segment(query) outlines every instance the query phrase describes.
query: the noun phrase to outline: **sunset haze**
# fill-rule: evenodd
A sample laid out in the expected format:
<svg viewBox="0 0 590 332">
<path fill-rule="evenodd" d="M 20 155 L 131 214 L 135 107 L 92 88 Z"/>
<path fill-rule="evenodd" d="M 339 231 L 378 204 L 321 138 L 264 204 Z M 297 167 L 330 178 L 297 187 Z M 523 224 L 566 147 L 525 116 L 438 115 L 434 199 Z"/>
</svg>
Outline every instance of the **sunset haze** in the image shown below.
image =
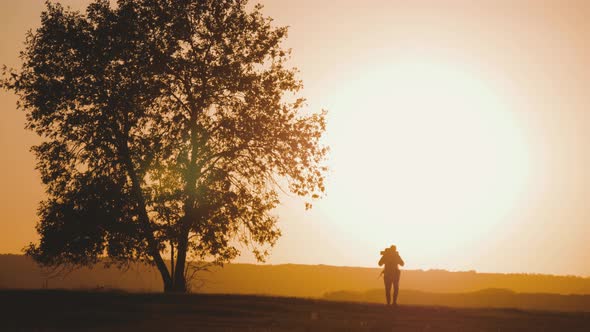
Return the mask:
<svg viewBox="0 0 590 332">
<path fill-rule="evenodd" d="M 408 269 L 437 269 L 507 273 L 537 273 L 590 276 L 588 259 L 590 228 L 590 75 L 590 1 L 393 1 L 305 0 L 299 1 L 263 0 L 265 14 L 274 18 L 274 24 L 290 26 L 285 46 L 293 49 L 291 64 L 299 69 L 308 111 L 328 110 L 327 128 L 323 142 L 330 147 L 326 196 L 314 202 L 313 210 L 305 211 L 304 201 L 286 194 L 277 212 L 283 234 L 268 260 L 269 264 L 289 263 L 376 267 L 381 249 L 395 243 Z M 1 89 L 0 106 L 3 117 L 0 126 L 0 253 L 21 253 L 24 246 L 39 239 L 35 230 L 37 205 L 45 196 L 30 147 L 40 141 L 34 134 L 24 129 L 24 113 L 16 108 L 17 97 Z M 26 31 L 39 27 L 43 1 L 0 1 L 0 63 L 17 69 Z M 60 3 L 82 11 L 90 1 L 67 0 Z M 245 250 L 237 262 L 252 263 L 256 260 Z"/>
</svg>

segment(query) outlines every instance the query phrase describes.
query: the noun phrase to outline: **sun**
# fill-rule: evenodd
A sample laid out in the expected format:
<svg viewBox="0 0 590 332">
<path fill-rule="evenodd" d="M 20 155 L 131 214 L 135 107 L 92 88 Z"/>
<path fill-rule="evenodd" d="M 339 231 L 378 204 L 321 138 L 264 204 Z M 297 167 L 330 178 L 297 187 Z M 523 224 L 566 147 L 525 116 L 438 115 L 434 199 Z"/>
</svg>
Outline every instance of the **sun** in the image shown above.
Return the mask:
<svg viewBox="0 0 590 332">
<path fill-rule="evenodd" d="M 352 75 L 333 93 L 327 138 L 332 150 L 330 165 L 332 170 L 326 201 L 321 204 L 324 214 L 344 230 L 349 229 L 350 241 L 373 250 L 385 245 L 394 239 L 403 248 L 416 254 L 417 265 L 435 266 L 439 255 L 465 255 L 464 249 L 483 239 L 508 220 L 509 214 L 518 204 L 529 180 L 529 151 L 523 130 L 515 118 L 510 98 L 495 91 L 494 85 L 467 68 L 446 63 L 409 60 L 376 64 Z M 371 227 L 363 227 L 363 221 L 370 221 Z"/>
</svg>

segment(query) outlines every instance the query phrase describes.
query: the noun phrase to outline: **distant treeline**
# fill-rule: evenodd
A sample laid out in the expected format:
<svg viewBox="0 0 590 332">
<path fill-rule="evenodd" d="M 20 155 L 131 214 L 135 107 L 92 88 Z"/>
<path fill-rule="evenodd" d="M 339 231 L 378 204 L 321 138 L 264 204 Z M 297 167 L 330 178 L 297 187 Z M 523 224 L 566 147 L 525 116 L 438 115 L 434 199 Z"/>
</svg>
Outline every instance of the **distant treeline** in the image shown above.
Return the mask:
<svg viewBox="0 0 590 332">
<path fill-rule="evenodd" d="M 542 310 L 555 311 L 583 311 L 590 312 L 590 295 L 571 295 L 523 293 L 516 293 L 510 290 L 498 289 L 488 289 L 480 291 L 465 293 L 430 293 L 413 290 L 400 290 L 400 298 L 399 303 L 409 305 L 430 305 L 456 307 L 490 308 L 509 308 Z M 384 293 L 382 289 L 375 289 L 364 292 L 359 292 L 343 291 L 327 293 L 324 297 L 325 299 L 339 301 L 384 303 Z"/>
<path fill-rule="evenodd" d="M 199 280 L 193 280 L 193 291 L 211 293 L 257 294 L 322 298 L 325 294 L 341 291 L 366 292 L 375 289 L 381 289 L 383 280 L 379 278 L 380 268 L 339 267 L 320 265 L 271 265 L 229 264 L 222 268 L 215 268 L 210 272 L 199 273 Z M 162 290 L 161 280 L 157 272 L 149 266 L 138 264 L 132 265 L 128 270 L 123 272 L 114 268 L 105 268 L 101 265 L 91 269 L 85 268 L 54 277 L 49 271 L 40 268 L 28 257 L 17 255 L 0 255 L 0 288 L 20 288 L 27 289 L 50 288 L 87 289 L 119 289 L 129 291 L 158 292 Z M 401 280 L 401 290 L 415 290 L 431 293 L 468 293 L 490 288 L 507 289 L 520 293 L 581 294 L 590 294 L 590 278 L 528 274 L 499 274 L 468 272 L 451 272 L 440 270 L 403 270 Z"/>
</svg>

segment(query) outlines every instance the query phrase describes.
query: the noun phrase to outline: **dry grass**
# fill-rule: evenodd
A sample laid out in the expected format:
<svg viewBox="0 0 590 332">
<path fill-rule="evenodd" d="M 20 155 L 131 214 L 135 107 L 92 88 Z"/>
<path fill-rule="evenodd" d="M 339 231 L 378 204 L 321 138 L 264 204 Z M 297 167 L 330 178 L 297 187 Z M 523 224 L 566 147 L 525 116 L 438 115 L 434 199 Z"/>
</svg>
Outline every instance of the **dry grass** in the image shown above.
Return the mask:
<svg viewBox="0 0 590 332">
<path fill-rule="evenodd" d="M 565 313 L 503 309 L 466 309 L 419 306 L 403 306 L 391 308 L 375 304 L 325 301 L 295 298 L 229 295 L 135 294 L 116 292 L 30 291 L 0 291 L 1 317 L 0 331 L 234 331 L 590 331 L 590 313 Z"/>
</svg>

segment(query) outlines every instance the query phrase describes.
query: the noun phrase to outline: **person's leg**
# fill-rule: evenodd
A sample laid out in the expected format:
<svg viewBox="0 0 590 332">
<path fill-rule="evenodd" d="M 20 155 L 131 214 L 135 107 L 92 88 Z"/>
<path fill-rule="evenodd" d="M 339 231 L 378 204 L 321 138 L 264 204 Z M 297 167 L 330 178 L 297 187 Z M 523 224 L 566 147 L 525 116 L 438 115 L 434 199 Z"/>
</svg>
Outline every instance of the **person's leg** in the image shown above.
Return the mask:
<svg viewBox="0 0 590 332">
<path fill-rule="evenodd" d="M 385 275 L 384 278 L 385 292 L 387 305 L 389 305 L 391 302 L 391 289 L 393 281 L 393 279 L 391 276 Z"/>
<path fill-rule="evenodd" d="M 393 282 L 394 293 L 393 304 L 396 305 L 397 305 L 398 294 L 399 290 L 399 284 L 401 271 L 397 271 L 394 275 Z"/>
</svg>

